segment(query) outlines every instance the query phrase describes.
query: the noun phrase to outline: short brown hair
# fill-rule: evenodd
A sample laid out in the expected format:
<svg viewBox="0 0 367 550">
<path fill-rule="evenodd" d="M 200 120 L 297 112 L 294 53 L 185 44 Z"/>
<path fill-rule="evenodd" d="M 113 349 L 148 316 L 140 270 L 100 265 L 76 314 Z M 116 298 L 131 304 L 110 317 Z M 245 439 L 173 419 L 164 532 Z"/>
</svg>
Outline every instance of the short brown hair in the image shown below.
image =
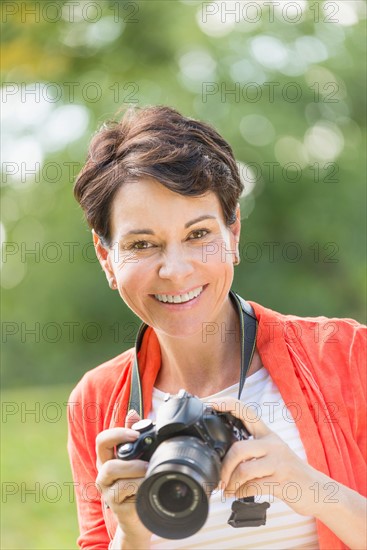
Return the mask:
<svg viewBox="0 0 367 550">
<path fill-rule="evenodd" d="M 236 206 L 243 189 L 236 162 L 230 145 L 209 125 L 184 116 L 172 108 L 165 106 L 155 106 L 140 108 L 128 108 L 121 121 L 104 124 L 91 140 L 86 163 L 77 178 L 73 193 L 83 209 L 90 227 L 94 229 L 104 244 L 110 246 L 111 242 L 110 223 L 110 210 L 115 193 L 125 181 L 132 181 L 145 177 L 153 178 L 169 189 L 180 194 L 190 196 L 200 196 L 211 190 L 216 194 L 221 204 L 227 225 L 234 223 Z"/>
</svg>

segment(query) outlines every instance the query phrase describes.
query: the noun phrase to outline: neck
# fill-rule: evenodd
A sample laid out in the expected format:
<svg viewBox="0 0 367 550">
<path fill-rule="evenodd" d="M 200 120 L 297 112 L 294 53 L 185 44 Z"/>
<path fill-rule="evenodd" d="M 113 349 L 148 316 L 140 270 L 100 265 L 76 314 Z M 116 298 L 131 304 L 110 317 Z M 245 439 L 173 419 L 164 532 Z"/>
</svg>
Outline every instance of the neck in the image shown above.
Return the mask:
<svg viewBox="0 0 367 550">
<path fill-rule="evenodd" d="M 173 338 L 164 333 L 156 332 L 161 348 L 162 364 L 155 385 L 159 390 L 173 394 L 182 388 L 200 397 L 208 396 L 236 383 L 239 379 L 241 352 L 239 315 L 236 307 L 228 296 L 228 300 L 222 309 L 219 318 L 206 326 L 204 331 L 186 338 Z"/>
</svg>

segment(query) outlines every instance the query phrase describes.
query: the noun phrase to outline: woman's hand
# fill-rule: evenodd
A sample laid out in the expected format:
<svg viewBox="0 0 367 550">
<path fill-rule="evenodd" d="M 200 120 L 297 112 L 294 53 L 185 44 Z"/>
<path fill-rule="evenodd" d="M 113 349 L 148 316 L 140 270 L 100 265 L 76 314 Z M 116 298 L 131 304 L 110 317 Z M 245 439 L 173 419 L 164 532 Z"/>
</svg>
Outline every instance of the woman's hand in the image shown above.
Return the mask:
<svg viewBox="0 0 367 550">
<path fill-rule="evenodd" d="M 134 411 L 130 411 L 127 416 L 124 428 L 114 428 L 102 431 L 96 438 L 96 446 L 98 475 L 96 481 L 96 485 L 105 503 L 115 513 L 121 533 L 115 537 L 121 542 L 121 546 L 112 546 L 118 548 L 149 548 L 151 534 L 141 522 L 136 511 L 135 503 L 137 491 L 145 475 L 148 463 L 140 460 L 132 460 L 126 461 L 115 458 L 114 448 L 118 444 L 135 441 L 139 436 L 139 432 L 131 429 L 132 425 L 140 419 L 139 415 Z"/>
<path fill-rule="evenodd" d="M 239 498 L 264 494 L 274 496 L 284 501 L 296 512 L 303 515 L 312 515 L 315 493 L 310 487 L 316 482 L 315 475 L 316 471 L 296 455 L 284 441 L 258 418 L 255 411 L 238 400 L 227 398 L 217 405 L 210 403 L 215 408 L 223 412 L 223 403 L 225 403 L 225 409 L 241 420 L 250 433 L 254 436 L 254 439 L 239 441 L 232 445 L 222 463 L 222 488 L 225 494 L 235 496 Z"/>
<path fill-rule="evenodd" d="M 367 538 L 366 530 L 367 502 L 362 495 L 329 477 L 301 460 L 280 437 L 266 426 L 257 416 L 254 410 L 235 399 L 223 398 L 219 404 L 210 403 L 214 408 L 222 412 L 224 403 L 226 411 L 231 413 L 242 421 L 254 439 L 236 442 L 230 448 L 222 463 L 222 480 L 221 487 L 225 494 L 239 498 L 264 494 L 279 497 L 299 514 L 313 516 L 329 527 L 350 549 L 364 549 Z"/>
</svg>

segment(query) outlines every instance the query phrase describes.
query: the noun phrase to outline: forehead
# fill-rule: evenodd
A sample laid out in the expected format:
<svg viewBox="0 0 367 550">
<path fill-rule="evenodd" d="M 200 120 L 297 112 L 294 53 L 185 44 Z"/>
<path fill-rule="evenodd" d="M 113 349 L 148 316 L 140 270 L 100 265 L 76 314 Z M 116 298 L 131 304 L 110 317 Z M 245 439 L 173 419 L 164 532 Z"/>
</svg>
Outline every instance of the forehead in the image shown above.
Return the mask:
<svg viewBox="0 0 367 550">
<path fill-rule="evenodd" d="M 153 229 L 160 226 L 171 227 L 183 224 L 191 219 L 206 214 L 216 216 L 219 221 L 223 221 L 222 209 L 218 198 L 215 193 L 210 191 L 200 196 L 188 196 L 179 194 L 170 190 L 155 180 L 146 178 L 133 182 L 125 182 L 117 192 L 113 200 L 111 210 L 111 233 L 129 231 L 136 228 L 149 226 Z"/>
</svg>

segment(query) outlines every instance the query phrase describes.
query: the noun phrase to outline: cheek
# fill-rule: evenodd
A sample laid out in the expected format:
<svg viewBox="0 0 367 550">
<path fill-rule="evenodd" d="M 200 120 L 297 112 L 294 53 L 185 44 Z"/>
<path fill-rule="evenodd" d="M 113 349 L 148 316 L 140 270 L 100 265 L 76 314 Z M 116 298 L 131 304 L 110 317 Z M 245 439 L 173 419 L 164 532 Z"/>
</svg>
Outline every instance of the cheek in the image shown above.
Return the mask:
<svg viewBox="0 0 367 550">
<path fill-rule="evenodd" d="M 202 260 L 204 264 L 206 263 L 220 267 L 226 268 L 229 265 L 233 265 L 233 255 L 235 250 L 231 248 L 230 242 L 223 239 L 219 239 L 203 245 L 202 254 Z"/>
<path fill-rule="evenodd" d="M 152 262 L 140 260 L 135 258 L 132 258 L 127 261 L 121 262 L 115 267 L 114 272 L 119 290 L 123 293 L 128 292 L 137 292 L 145 286 L 153 278 L 155 271 Z"/>
</svg>

